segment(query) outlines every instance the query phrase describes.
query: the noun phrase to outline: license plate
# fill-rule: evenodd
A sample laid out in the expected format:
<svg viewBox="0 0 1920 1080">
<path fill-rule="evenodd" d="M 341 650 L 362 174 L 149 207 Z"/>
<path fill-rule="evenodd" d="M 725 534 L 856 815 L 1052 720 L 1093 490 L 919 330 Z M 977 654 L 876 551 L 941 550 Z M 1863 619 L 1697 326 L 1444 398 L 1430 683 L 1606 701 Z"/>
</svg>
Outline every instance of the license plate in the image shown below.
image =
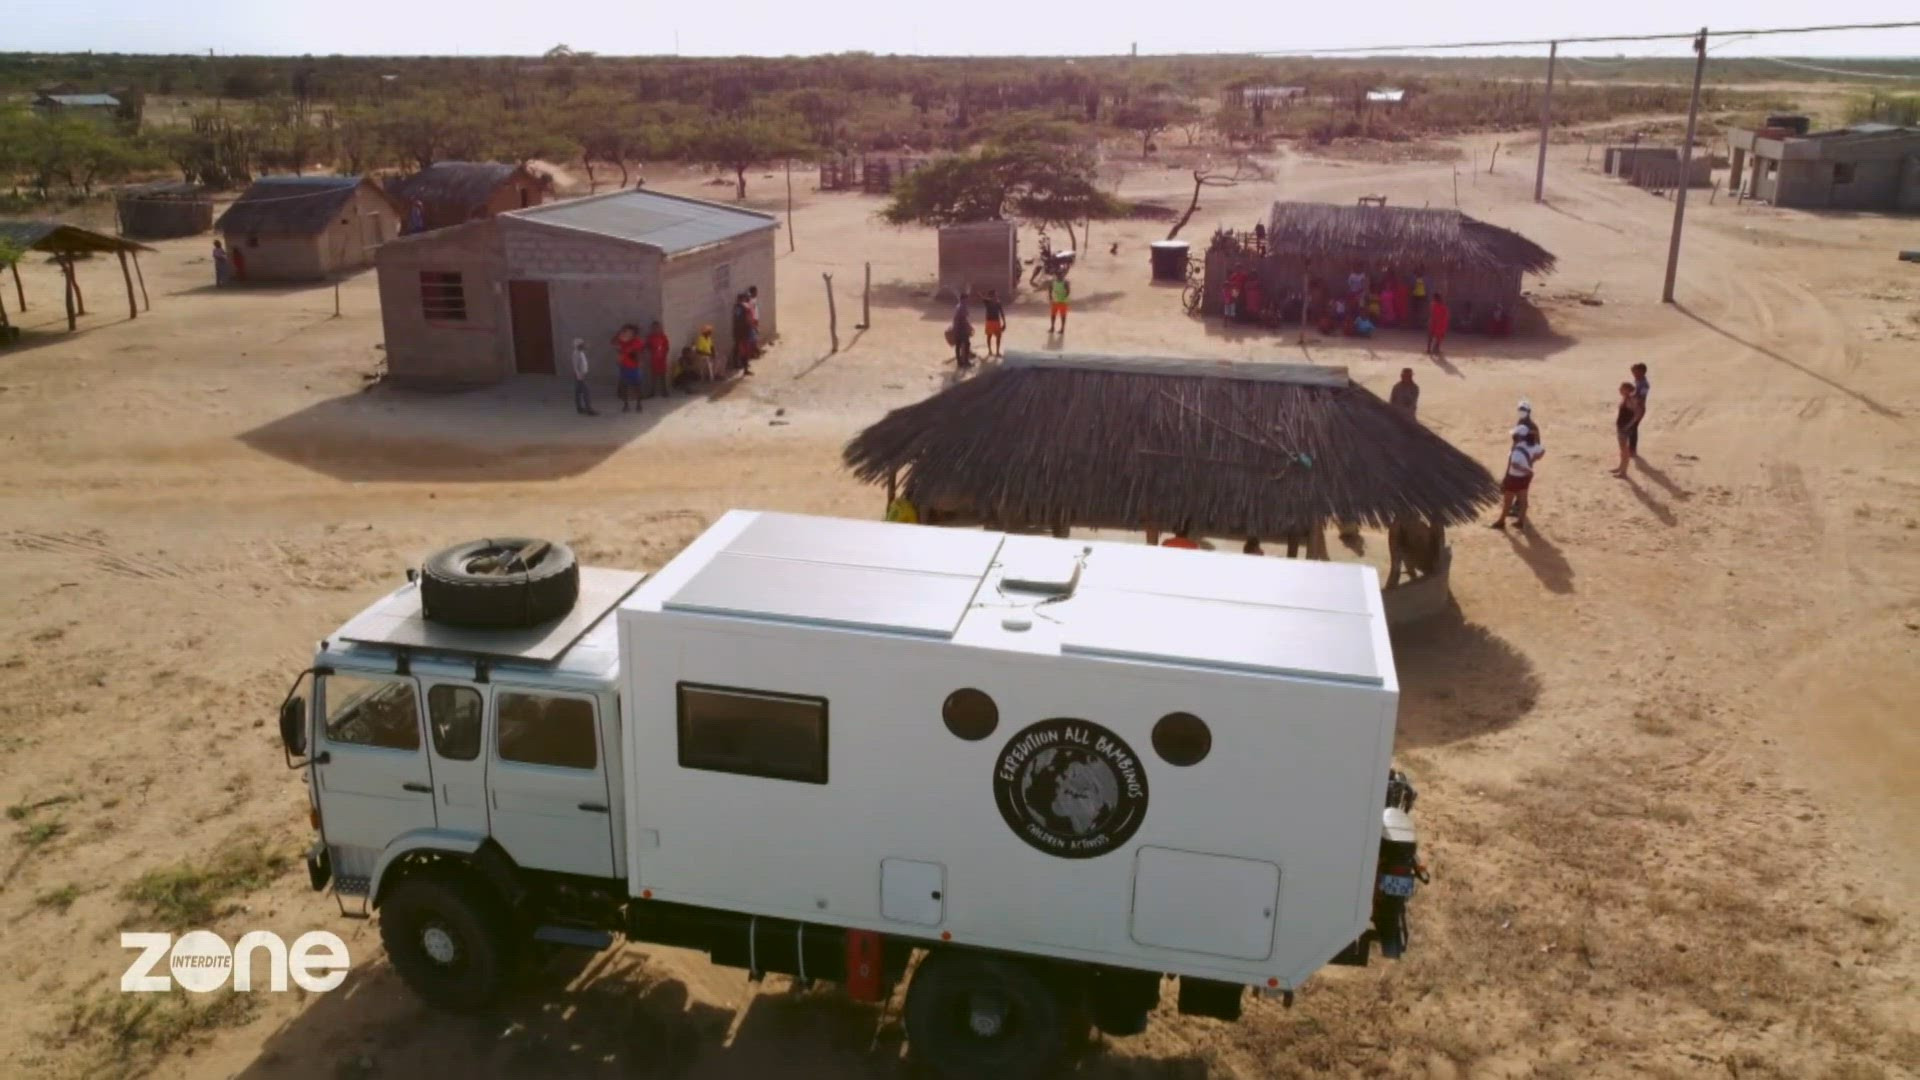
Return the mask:
<svg viewBox="0 0 1920 1080">
<path fill-rule="evenodd" d="M 1379 889 L 1384 894 L 1397 897 L 1412 897 L 1415 887 L 1415 879 L 1409 876 L 1393 875 L 1381 875 Z"/>
</svg>

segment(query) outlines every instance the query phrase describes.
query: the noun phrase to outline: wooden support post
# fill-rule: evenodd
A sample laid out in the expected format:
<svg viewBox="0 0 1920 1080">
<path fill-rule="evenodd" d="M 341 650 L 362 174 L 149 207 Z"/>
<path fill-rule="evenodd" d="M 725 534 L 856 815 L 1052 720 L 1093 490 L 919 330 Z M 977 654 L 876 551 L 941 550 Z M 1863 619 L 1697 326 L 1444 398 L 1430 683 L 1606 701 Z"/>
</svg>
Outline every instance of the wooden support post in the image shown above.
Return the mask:
<svg viewBox="0 0 1920 1080">
<path fill-rule="evenodd" d="M 856 329 L 864 330 L 871 326 L 870 309 L 871 273 L 871 262 L 866 262 L 864 268 L 864 279 L 862 297 L 862 313 L 861 320 Z"/>
<path fill-rule="evenodd" d="M 1548 140 L 1551 118 L 1551 103 L 1557 55 L 1557 42 L 1551 42 L 1543 103 L 1539 149 L 1534 198 L 1536 203 L 1544 202 L 1544 176 L 1547 156 Z"/>
<path fill-rule="evenodd" d="M 1491 176 L 1494 172 L 1494 167 L 1497 161 L 1497 156 L 1501 146 L 1501 143 L 1497 141 L 1494 146 L 1490 155 L 1490 159 L 1488 172 Z"/>
<path fill-rule="evenodd" d="M 77 328 L 74 296 L 76 288 L 70 263 L 64 258 L 58 258 L 58 264 L 62 269 L 63 283 L 63 292 L 68 325 L 70 333 Z"/>
<path fill-rule="evenodd" d="M 79 314 L 83 315 L 87 314 L 83 295 L 77 279 L 77 269 L 70 255 L 67 261 L 68 273 Z"/>
<path fill-rule="evenodd" d="M 129 307 L 129 319 L 137 319 L 139 313 L 136 301 L 130 269 L 125 250 L 117 253 L 123 274 Z"/>
<path fill-rule="evenodd" d="M 1703 27 L 1694 41 L 1696 60 L 1685 138 L 1681 150 L 1679 181 L 1675 197 L 1675 209 L 1663 290 L 1663 302 L 1673 303 L 1677 269 L 1686 204 L 1692 147 L 1697 131 L 1697 118 L 1706 54 L 1707 28 Z"/>
<path fill-rule="evenodd" d="M 789 247 L 790 253 L 796 250 L 793 221 L 793 197 L 791 163 L 790 156 L 785 163 L 787 206 L 787 221 L 789 237 Z"/>
<path fill-rule="evenodd" d="M 150 300 L 144 282 L 144 276 L 139 264 L 137 251 L 132 253 L 132 258 L 135 275 L 140 288 L 143 311 L 150 311 Z"/>
<path fill-rule="evenodd" d="M 18 270 L 17 262 L 10 267 L 15 284 L 19 306 L 19 310 L 24 313 L 27 309 L 24 294 L 24 290 Z"/>
<path fill-rule="evenodd" d="M 837 352 L 839 347 L 837 332 L 837 315 L 833 290 L 833 274 L 823 272 L 829 309 L 830 335 L 832 343 L 831 352 Z"/>
<path fill-rule="evenodd" d="M 1302 307 L 1299 328 L 1299 343 L 1304 345 L 1306 341 L 1308 322 L 1308 310 L 1310 298 L 1310 285 L 1311 279 L 1310 264 L 1305 264 L 1303 268 L 1301 303 Z"/>
<path fill-rule="evenodd" d="M 340 286 L 337 280 L 333 284 L 334 311 L 333 316 L 337 318 L 341 315 L 340 296 Z"/>
</svg>

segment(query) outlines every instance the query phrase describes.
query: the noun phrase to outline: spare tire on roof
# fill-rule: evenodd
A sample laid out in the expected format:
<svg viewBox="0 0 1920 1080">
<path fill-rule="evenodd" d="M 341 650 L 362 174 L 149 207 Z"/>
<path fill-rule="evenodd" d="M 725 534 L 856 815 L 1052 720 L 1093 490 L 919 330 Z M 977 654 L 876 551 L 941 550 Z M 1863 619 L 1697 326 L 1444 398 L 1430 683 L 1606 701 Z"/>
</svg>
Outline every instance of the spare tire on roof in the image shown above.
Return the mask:
<svg viewBox="0 0 1920 1080">
<path fill-rule="evenodd" d="M 479 628 L 510 628 L 531 626 L 557 619 L 571 611 L 578 597 L 579 569 L 573 550 L 563 543 L 520 537 L 481 539 L 449 547 L 429 557 L 423 565 L 420 585 L 423 616 L 434 623 Z"/>
</svg>

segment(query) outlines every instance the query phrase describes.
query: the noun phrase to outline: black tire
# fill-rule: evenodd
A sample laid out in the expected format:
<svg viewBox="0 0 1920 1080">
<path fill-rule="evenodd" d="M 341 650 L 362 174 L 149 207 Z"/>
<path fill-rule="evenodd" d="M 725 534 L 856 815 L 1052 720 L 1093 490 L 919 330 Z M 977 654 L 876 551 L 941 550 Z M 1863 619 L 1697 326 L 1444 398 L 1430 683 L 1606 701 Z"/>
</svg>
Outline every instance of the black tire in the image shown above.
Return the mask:
<svg viewBox="0 0 1920 1080">
<path fill-rule="evenodd" d="M 526 565 L 510 559 L 513 554 L 540 542 L 525 538 L 509 537 L 471 541 L 436 552 L 423 563 L 420 585 L 423 615 L 431 621 L 449 625 L 483 628 L 507 628 L 537 625 L 565 616 L 578 600 L 579 570 L 573 550 L 562 542 L 545 543 Z M 499 569 L 489 570 L 483 564 L 490 559 L 503 564 Z"/>
<path fill-rule="evenodd" d="M 433 1006 L 457 1012 L 472 1012 L 489 1006 L 500 994 L 512 957 L 507 921 L 496 904 L 478 888 L 441 877 L 413 877 L 397 883 L 380 908 L 380 934 L 390 961 L 410 990 Z"/>
<path fill-rule="evenodd" d="M 911 980 L 905 1007 L 905 1022 L 911 1056 L 944 1080 L 1029 1080 L 1052 1075 L 1063 1046 L 1062 1006 L 1056 992 L 1033 966 L 959 951 L 937 950 L 926 957 Z M 987 1021 L 998 1020 L 992 1032 L 977 1024 L 976 1010 L 985 1010 Z"/>
</svg>

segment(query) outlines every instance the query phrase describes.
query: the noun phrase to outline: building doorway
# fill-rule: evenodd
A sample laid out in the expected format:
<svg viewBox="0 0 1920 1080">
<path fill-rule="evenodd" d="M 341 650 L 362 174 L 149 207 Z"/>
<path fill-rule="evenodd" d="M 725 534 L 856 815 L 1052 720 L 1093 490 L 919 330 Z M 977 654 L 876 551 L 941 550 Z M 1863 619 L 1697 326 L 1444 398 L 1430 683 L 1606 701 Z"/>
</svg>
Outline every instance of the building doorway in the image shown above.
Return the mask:
<svg viewBox="0 0 1920 1080">
<path fill-rule="evenodd" d="M 525 281 L 515 280 L 508 283 L 516 371 L 521 374 L 553 374 L 555 369 L 548 283 L 541 281 Z"/>
</svg>

